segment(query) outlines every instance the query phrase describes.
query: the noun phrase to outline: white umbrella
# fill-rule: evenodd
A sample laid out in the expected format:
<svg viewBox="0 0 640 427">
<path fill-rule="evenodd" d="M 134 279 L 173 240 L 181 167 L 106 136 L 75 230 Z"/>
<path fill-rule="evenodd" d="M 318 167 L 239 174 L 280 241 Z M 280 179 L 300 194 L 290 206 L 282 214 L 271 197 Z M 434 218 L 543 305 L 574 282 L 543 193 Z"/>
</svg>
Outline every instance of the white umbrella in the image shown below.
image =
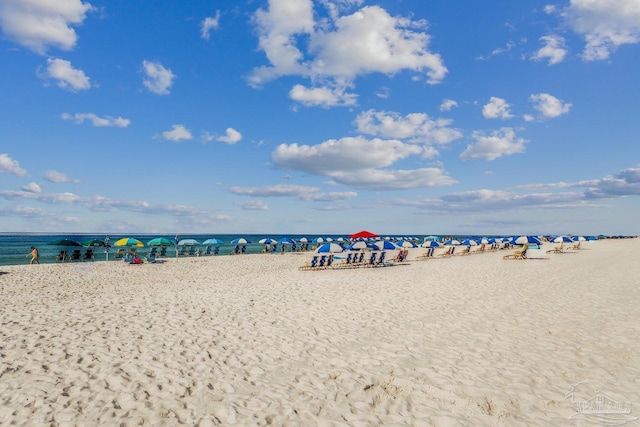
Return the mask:
<svg viewBox="0 0 640 427">
<path fill-rule="evenodd" d="M 334 243 L 325 243 L 317 248 L 316 252 L 319 253 L 336 253 L 343 252 L 343 248 L 339 245 Z"/>
</svg>

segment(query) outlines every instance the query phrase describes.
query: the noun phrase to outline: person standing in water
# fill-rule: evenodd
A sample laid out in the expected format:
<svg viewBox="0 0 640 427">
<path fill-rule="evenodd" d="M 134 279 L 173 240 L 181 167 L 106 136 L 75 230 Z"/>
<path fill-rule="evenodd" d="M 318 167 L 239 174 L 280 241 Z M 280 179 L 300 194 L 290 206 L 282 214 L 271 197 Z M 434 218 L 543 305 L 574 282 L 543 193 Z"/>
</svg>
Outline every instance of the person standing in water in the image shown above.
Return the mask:
<svg viewBox="0 0 640 427">
<path fill-rule="evenodd" d="M 40 264 L 39 259 L 39 253 L 37 249 L 33 246 L 31 246 L 31 252 L 25 257 L 31 256 L 32 258 L 30 262 L 30 264 L 35 264 L 33 263 Z"/>
</svg>

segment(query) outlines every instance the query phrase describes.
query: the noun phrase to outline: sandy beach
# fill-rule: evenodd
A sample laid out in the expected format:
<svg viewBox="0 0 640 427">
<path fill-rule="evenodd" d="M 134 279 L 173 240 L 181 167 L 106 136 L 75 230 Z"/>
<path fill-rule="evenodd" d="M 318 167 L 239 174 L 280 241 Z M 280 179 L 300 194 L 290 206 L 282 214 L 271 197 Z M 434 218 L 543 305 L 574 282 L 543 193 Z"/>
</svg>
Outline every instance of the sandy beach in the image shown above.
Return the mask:
<svg viewBox="0 0 640 427">
<path fill-rule="evenodd" d="M 582 250 L 564 254 L 546 254 L 552 243 L 529 253 L 538 260 L 503 260 L 504 251 L 423 261 L 412 260 L 425 250 L 412 249 L 407 263 L 381 268 L 299 271 L 312 254 L 256 255 L 170 259 L 162 264 L 129 265 L 121 262 L 93 262 L 1 267 L 0 274 L 0 425 L 50 426 L 134 425 L 251 425 L 362 426 L 393 425 L 441 426 L 516 425 L 587 425 L 617 421 L 636 425 L 640 416 L 640 262 L 640 239 L 585 242 Z M 593 397 L 615 402 L 630 411 L 584 410 Z"/>
</svg>

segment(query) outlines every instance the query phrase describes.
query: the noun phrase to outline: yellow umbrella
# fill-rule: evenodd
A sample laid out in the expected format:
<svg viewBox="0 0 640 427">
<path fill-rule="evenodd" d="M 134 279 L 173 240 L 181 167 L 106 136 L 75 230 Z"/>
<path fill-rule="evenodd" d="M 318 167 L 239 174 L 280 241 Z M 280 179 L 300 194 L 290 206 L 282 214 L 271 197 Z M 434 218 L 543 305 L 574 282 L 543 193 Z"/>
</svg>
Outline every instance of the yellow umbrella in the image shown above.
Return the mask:
<svg viewBox="0 0 640 427">
<path fill-rule="evenodd" d="M 132 238 L 122 238 L 117 241 L 116 241 L 114 245 L 117 246 L 132 246 L 143 247 L 144 245 L 142 242 L 136 239 Z"/>
</svg>

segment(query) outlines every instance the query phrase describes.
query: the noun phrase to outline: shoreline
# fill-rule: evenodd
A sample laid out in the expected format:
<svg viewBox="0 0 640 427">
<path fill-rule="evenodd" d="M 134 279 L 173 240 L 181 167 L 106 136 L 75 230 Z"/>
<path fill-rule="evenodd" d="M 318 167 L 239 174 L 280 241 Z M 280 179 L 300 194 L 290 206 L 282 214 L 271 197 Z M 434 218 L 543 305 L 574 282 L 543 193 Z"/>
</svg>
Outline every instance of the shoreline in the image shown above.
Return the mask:
<svg viewBox="0 0 640 427">
<path fill-rule="evenodd" d="M 0 423 L 35 424 L 85 424 L 218 425 L 302 424 L 307 425 L 476 425 L 481 424 L 544 425 L 564 424 L 577 412 L 575 402 L 565 396 L 573 385 L 587 382 L 620 401 L 635 403 L 631 416 L 640 413 L 637 379 L 640 375 L 637 314 L 640 268 L 635 260 L 640 243 L 635 239 L 588 242 L 589 247 L 571 254 L 536 254 L 549 260 L 502 260 L 507 251 L 420 261 L 410 261 L 425 249 L 412 249 L 409 262 L 391 267 L 309 271 L 298 270 L 313 254 L 226 256 L 172 259 L 162 264 L 129 265 L 121 262 L 105 262 L 4 266 L 0 277 L 1 361 L 5 366 L 0 382 Z"/>
</svg>

